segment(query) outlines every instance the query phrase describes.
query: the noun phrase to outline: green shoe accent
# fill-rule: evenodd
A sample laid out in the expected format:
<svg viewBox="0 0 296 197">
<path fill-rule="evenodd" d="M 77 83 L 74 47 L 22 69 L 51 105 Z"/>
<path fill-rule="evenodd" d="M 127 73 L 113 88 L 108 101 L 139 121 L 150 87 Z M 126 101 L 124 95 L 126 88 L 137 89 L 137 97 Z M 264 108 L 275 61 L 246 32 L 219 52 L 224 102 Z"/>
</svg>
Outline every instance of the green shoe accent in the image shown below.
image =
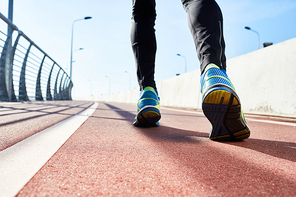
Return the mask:
<svg viewBox="0 0 296 197">
<path fill-rule="evenodd" d="M 250 135 L 250 131 L 248 127 L 241 108 L 241 104 L 238 96 L 235 91 L 234 87 L 227 75 L 225 70 L 220 69 L 219 67 L 214 64 L 209 64 L 206 68 L 204 72 L 201 77 L 202 91 L 202 108 L 205 115 L 212 124 L 212 129 L 209 138 L 213 140 L 219 141 L 232 140 L 240 140 L 248 138 Z"/>
<path fill-rule="evenodd" d="M 143 91 L 141 91 L 139 101 L 138 99 L 137 108 L 137 114 L 135 118 L 134 125 L 139 127 L 143 127 L 158 126 L 158 121 L 160 120 L 161 116 L 159 109 L 160 105 L 159 99 L 157 91 L 153 88 L 148 86 L 149 87 L 145 87 Z"/>
</svg>

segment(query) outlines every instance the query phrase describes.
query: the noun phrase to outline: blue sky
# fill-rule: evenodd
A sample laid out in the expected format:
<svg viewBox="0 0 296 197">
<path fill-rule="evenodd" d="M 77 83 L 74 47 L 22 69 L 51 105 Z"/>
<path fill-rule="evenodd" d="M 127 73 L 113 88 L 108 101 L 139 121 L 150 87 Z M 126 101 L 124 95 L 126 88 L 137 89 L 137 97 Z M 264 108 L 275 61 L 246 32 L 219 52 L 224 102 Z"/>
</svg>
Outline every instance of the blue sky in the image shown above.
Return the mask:
<svg viewBox="0 0 296 197">
<path fill-rule="evenodd" d="M 70 63 L 70 46 L 72 21 L 92 15 L 92 20 L 79 21 L 74 24 L 74 49 L 84 48 L 84 50 L 73 52 L 73 66 L 74 96 L 91 96 L 90 87 L 92 82 L 92 95 L 109 94 L 109 79 L 111 79 L 111 93 L 115 93 L 129 89 L 130 75 L 132 88 L 137 87 L 134 59 L 131 48 L 130 40 L 131 10 L 131 0 L 70 0 L 14 0 L 14 24 L 28 36 L 41 48 L 46 52 L 67 71 Z M 257 35 L 253 32 L 245 30 L 244 26 L 248 26 L 260 33 L 261 47 L 263 42 L 271 42 L 275 44 L 296 37 L 296 0 L 218 0 L 224 16 L 224 30 L 226 45 L 226 55 L 228 59 L 257 50 Z M 182 74 L 185 70 L 184 59 L 175 55 L 179 53 L 187 58 L 187 72 L 199 69 L 199 64 L 190 32 L 187 23 L 187 15 L 183 8 L 180 0 L 158 0 L 157 7 L 156 35 L 158 43 L 155 79 L 159 81 L 173 77 L 178 73 Z M 8 0 L 0 0 L 0 12 L 7 17 Z"/>
</svg>

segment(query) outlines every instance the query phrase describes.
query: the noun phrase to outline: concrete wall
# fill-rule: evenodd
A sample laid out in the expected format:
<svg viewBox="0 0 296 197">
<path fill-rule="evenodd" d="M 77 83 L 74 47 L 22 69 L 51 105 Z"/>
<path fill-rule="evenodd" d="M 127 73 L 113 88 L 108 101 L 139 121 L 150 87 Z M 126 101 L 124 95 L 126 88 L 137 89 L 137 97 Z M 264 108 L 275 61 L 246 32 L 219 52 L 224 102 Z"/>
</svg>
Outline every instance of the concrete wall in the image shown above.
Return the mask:
<svg viewBox="0 0 296 197">
<path fill-rule="evenodd" d="M 229 77 L 233 83 L 241 100 L 244 112 L 249 113 L 275 115 L 296 117 L 296 38 L 290 40 L 231 59 L 227 61 L 227 72 Z M 157 83 L 158 90 L 161 98 L 161 106 L 201 109 L 200 81 L 200 76 L 199 69 L 191 72 L 162 81 Z M 136 103 L 138 98 L 139 93 L 137 89 L 133 90 L 111 95 L 88 98 L 78 98 L 81 100 L 91 100 L 113 102 Z"/>
<path fill-rule="evenodd" d="M 288 116 L 296 117 L 296 38 L 289 40 L 242 56 L 240 56 L 229 60 L 228 63 L 229 69 L 228 73 L 234 84 L 241 99 L 243 107 L 246 112 Z"/>
</svg>

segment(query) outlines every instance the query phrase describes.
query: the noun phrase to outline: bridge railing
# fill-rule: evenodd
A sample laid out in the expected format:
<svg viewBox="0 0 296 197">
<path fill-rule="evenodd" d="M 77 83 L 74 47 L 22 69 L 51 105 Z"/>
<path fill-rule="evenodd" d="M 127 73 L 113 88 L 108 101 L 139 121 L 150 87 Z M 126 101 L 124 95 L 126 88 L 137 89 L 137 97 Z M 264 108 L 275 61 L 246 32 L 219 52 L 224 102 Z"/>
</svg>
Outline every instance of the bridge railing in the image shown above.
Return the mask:
<svg viewBox="0 0 296 197">
<path fill-rule="evenodd" d="M 71 93 L 73 84 L 67 73 L 46 53 L 27 36 L 21 31 L 8 19 L 0 13 L 0 38 L 0 85 L 0 101 L 26 101 L 59 100 L 71 100 Z M 5 26 L 10 27 L 7 31 L 3 30 Z"/>
</svg>

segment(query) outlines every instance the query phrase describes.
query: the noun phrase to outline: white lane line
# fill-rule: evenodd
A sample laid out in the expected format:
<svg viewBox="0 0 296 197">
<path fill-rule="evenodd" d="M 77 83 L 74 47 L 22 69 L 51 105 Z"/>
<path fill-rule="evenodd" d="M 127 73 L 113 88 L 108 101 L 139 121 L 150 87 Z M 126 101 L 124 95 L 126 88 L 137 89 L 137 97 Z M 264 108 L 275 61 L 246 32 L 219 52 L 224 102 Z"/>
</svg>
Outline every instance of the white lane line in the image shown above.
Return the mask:
<svg viewBox="0 0 296 197">
<path fill-rule="evenodd" d="M 61 122 L 30 137 L 0 152 L 0 197 L 11 197 L 16 195 L 25 185 L 41 168 L 52 156 L 66 141 L 87 119 L 94 112 L 98 105 L 97 101 L 92 106 L 85 110 Z"/>
<path fill-rule="evenodd" d="M 290 126 L 296 127 L 296 123 L 287 122 L 281 121 L 269 120 L 257 119 L 246 117 L 247 121 L 252 121 L 264 123 L 277 124 L 279 125 Z M 203 115 L 203 112 L 202 112 L 196 111 L 198 112 L 190 111 L 182 110 L 178 109 L 174 109 L 165 107 L 161 107 L 161 109 L 169 110 L 172 111 L 188 113 L 194 114 Z M 249 114 L 248 116 L 250 116 Z"/>
<path fill-rule="evenodd" d="M 290 126 L 296 127 L 296 123 L 286 122 L 281 121 L 267 120 L 257 119 L 249 118 L 245 118 L 249 121 L 252 121 L 264 123 L 277 124 L 279 125 Z"/>
</svg>

